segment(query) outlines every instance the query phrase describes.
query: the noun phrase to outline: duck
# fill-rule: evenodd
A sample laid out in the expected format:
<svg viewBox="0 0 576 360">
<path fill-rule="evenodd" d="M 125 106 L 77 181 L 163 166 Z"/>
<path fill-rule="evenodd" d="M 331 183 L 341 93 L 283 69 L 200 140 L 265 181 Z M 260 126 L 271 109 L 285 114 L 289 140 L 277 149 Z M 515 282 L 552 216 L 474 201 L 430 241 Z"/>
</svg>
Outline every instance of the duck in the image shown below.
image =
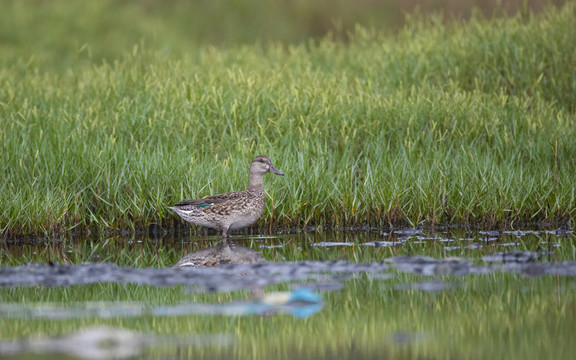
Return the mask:
<svg viewBox="0 0 576 360">
<path fill-rule="evenodd" d="M 249 182 L 246 190 L 213 195 L 198 199 L 180 201 L 177 205 L 167 206 L 184 220 L 193 224 L 214 229 L 221 232 L 224 244 L 232 231 L 246 227 L 254 223 L 262 214 L 265 208 L 266 194 L 263 185 L 263 178 L 266 173 L 272 173 L 277 175 L 284 176 L 283 172 L 275 168 L 270 158 L 265 155 L 258 155 L 251 162 L 249 173 Z"/>
<path fill-rule="evenodd" d="M 217 267 L 223 264 L 256 264 L 263 263 L 264 259 L 259 252 L 255 251 L 248 247 L 242 246 L 232 243 L 227 243 L 221 242 L 218 245 L 198 250 L 186 255 L 175 264 L 172 268 L 187 268 L 210 267 Z"/>
</svg>

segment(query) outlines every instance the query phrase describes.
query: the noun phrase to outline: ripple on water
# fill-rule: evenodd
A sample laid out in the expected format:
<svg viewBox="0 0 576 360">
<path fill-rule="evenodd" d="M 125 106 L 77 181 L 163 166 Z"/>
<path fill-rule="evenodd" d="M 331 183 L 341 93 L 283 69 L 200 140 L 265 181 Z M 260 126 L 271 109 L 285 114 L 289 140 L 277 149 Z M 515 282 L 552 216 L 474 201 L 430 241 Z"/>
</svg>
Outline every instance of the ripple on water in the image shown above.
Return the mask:
<svg viewBox="0 0 576 360">
<path fill-rule="evenodd" d="M 344 246 L 351 247 L 355 245 L 355 243 L 351 242 L 317 242 L 319 243 L 315 243 L 311 244 L 311 246 L 316 247 L 325 247 Z"/>
<path fill-rule="evenodd" d="M 460 286 L 460 283 L 454 282 L 446 282 L 439 280 L 433 280 L 431 281 L 418 282 L 412 283 L 408 283 L 398 284 L 394 287 L 399 290 L 416 290 L 428 292 L 439 292 L 448 289 L 452 289 Z"/>
<path fill-rule="evenodd" d="M 282 248 L 285 246 L 281 244 L 273 245 L 268 245 L 262 244 L 258 246 L 260 247 L 258 248 L 263 249 L 273 249 Z"/>
</svg>

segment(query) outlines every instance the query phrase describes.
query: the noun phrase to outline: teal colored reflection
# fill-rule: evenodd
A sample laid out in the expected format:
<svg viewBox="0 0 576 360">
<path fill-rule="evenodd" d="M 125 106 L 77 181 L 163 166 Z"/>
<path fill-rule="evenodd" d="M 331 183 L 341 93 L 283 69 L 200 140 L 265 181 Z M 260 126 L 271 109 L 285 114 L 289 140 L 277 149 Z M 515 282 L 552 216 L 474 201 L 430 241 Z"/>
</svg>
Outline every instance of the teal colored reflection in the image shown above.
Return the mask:
<svg viewBox="0 0 576 360">
<path fill-rule="evenodd" d="M 105 302 L 93 302 L 79 303 L 64 307 L 53 304 L 40 304 L 30 303 L 26 304 L 10 303 L 0 304 L 0 318 L 41 318 L 62 319 L 95 317 L 100 318 L 151 316 L 217 315 L 237 316 L 252 315 L 270 315 L 280 313 L 284 313 L 301 318 L 310 316 L 320 311 L 323 306 L 322 299 L 320 295 L 310 290 L 302 288 L 287 292 L 276 292 L 265 294 L 259 299 L 253 301 L 218 304 L 189 303 L 165 306 L 152 306 L 141 303 L 119 302 L 115 303 Z"/>
<path fill-rule="evenodd" d="M 169 306 L 154 307 L 152 315 L 158 316 L 178 316 L 190 314 L 200 314 L 221 315 L 238 316 L 255 314 L 258 315 L 269 315 L 279 313 L 286 313 L 301 318 L 310 316 L 320 311 L 323 307 L 321 295 L 305 288 L 299 288 L 289 292 L 274 292 L 265 294 L 260 298 L 251 302 L 237 302 L 226 304 L 185 304 Z"/>
</svg>

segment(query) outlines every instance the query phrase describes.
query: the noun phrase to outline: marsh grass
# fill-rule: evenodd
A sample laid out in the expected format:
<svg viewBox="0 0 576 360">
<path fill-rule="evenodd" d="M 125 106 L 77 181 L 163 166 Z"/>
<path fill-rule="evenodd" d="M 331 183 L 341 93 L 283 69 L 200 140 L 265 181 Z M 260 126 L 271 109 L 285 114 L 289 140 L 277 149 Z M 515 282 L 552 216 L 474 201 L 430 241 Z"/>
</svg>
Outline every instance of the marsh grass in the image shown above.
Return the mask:
<svg viewBox="0 0 576 360">
<path fill-rule="evenodd" d="M 256 227 L 317 225 L 336 226 L 363 223 L 375 225 L 455 223 L 480 224 L 486 227 L 509 226 L 522 222 L 566 221 L 574 217 L 576 192 L 573 176 L 576 170 L 575 123 L 576 74 L 572 59 L 576 56 L 574 6 L 570 4 L 561 9 L 550 7 L 539 17 L 529 13 L 508 18 L 488 20 L 475 18 L 466 23 L 443 24 L 437 19 L 414 20 L 395 36 L 358 27 L 346 43 L 328 38 L 299 45 L 261 44 L 220 48 L 204 46 L 174 55 L 139 43 L 111 61 L 71 63 L 66 69 L 48 66 L 40 54 L 31 58 L 3 56 L 0 71 L 0 173 L 0 232 L 6 236 L 56 234 L 69 231 L 146 229 L 151 222 L 169 229 L 180 222 L 165 206 L 185 199 L 245 188 L 248 164 L 255 154 L 268 154 L 287 177 L 266 177 L 268 207 Z"/>
</svg>

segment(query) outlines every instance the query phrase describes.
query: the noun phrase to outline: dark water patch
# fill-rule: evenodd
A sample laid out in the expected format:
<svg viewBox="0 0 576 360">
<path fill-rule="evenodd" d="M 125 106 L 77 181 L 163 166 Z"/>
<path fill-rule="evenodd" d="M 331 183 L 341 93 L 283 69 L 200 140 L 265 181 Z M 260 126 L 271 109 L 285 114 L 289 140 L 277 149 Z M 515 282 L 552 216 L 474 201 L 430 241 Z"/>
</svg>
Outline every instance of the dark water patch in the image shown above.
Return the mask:
<svg viewBox="0 0 576 360">
<path fill-rule="evenodd" d="M 364 224 L 360 224 L 356 225 L 348 226 L 344 227 L 340 226 L 335 226 L 329 229 L 336 231 L 346 231 L 350 232 L 365 231 L 369 231 L 373 229 L 370 225 Z"/>
<path fill-rule="evenodd" d="M 405 229 L 393 230 L 391 233 L 398 235 L 411 236 L 415 236 L 421 234 L 422 234 L 423 230 L 419 228 L 407 228 Z"/>
<path fill-rule="evenodd" d="M 329 232 L 340 233 L 373 233 L 388 237 L 413 237 L 425 234 L 436 234 L 465 233 L 478 238 L 494 237 L 498 238 L 505 235 L 511 235 L 519 237 L 530 235 L 540 235 L 547 234 L 562 237 L 568 236 L 574 233 L 570 224 L 564 222 L 559 224 L 539 223 L 523 224 L 525 228 L 515 229 L 506 228 L 495 230 L 486 230 L 478 226 L 467 224 L 449 224 L 408 228 L 402 228 L 394 226 L 372 226 L 368 224 L 361 224 L 343 227 L 339 226 L 332 226 L 274 227 L 267 226 L 263 227 L 251 227 L 235 232 L 233 236 L 248 239 L 272 239 L 292 234 L 313 234 L 320 231 L 323 235 Z M 93 233 L 100 237 L 142 237 L 160 240 L 164 239 L 188 237 L 204 237 L 217 236 L 218 232 L 209 229 L 201 228 L 180 227 L 167 229 L 161 228 L 156 224 L 151 224 L 147 230 L 132 230 L 128 229 L 118 230 L 102 229 Z M 9 245 L 15 245 L 62 242 L 72 237 L 79 238 L 86 238 L 88 233 L 71 231 L 65 234 L 52 237 L 42 236 L 0 236 L 0 242 Z M 272 233 L 276 235 L 263 235 Z"/>
<path fill-rule="evenodd" d="M 478 274 L 489 273 L 492 271 L 490 268 L 472 265 L 468 260 L 459 258 L 453 259 L 437 259 L 429 257 L 419 256 L 398 256 L 387 259 L 386 262 L 391 264 L 400 271 L 405 272 L 414 273 L 422 275 L 446 275 L 461 276 L 473 274 Z"/>
<path fill-rule="evenodd" d="M 576 276 L 576 262 L 572 261 L 567 261 L 560 263 L 549 263 L 545 262 L 504 264 L 494 267 L 504 272 L 510 272 L 519 273 L 531 277 L 535 276 L 554 275 L 570 277 Z"/>
<path fill-rule="evenodd" d="M 495 254 L 491 255 L 483 256 L 482 260 L 486 262 L 516 263 L 522 263 L 533 262 L 541 260 L 543 256 L 550 255 L 553 253 L 548 251 L 544 252 L 516 251 L 512 251 L 510 252 L 499 252 Z"/>
<path fill-rule="evenodd" d="M 456 258 L 437 259 L 429 257 L 417 256 L 399 256 L 388 259 L 387 262 L 389 263 L 400 271 L 430 276 L 448 275 L 457 276 L 462 276 L 476 274 L 488 274 L 495 271 L 519 273 L 528 276 L 558 275 L 571 277 L 576 276 L 576 262 L 572 261 L 556 262 L 538 262 L 538 255 L 524 254 L 518 254 L 518 252 L 514 252 L 507 255 L 503 254 L 489 258 L 490 262 L 502 260 L 503 264 L 491 264 L 487 266 L 474 265 L 466 259 Z M 504 262 L 503 259 L 515 259 L 519 261 Z"/>
<path fill-rule="evenodd" d="M 482 234 L 482 238 L 486 238 L 490 237 L 491 238 L 495 238 L 499 237 L 502 233 L 501 231 L 497 230 L 492 230 L 484 231 L 486 230 L 482 230 L 478 232 L 481 236 Z"/>
<path fill-rule="evenodd" d="M 500 240 L 500 238 L 498 237 L 493 237 L 485 236 L 487 237 L 482 237 L 478 240 L 484 243 L 491 242 L 495 242 Z"/>
</svg>

